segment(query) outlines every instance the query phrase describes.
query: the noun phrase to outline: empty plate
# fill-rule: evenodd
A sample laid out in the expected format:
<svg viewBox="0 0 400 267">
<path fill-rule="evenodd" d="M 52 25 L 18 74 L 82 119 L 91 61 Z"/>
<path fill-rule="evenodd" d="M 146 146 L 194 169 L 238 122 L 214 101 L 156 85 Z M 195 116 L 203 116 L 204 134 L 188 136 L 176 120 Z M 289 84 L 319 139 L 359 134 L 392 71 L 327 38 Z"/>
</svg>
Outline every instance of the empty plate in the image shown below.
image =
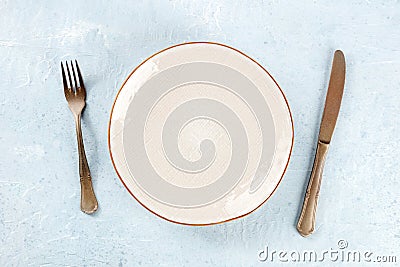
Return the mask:
<svg viewBox="0 0 400 267">
<path fill-rule="evenodd" d="M 223 222 L 246 215 L 262 205 L 272 194 L 277 187 L 288 165 L 293 143 L 293 124 L 288 104 L 278 85 L 265 69 L 252 59 L 241 52 L 225 45 L 214 43 L 185 43 L 168 48 L 151 56 L 133 70 L 120 89 L 113 105 L 109 125 L 109 145 L 110 153 L 116 172 L 127 189 L 138 202 L 155 214 L 167 220 L 178 223 L 192 225 L 205 225 Z"/>
</svg>

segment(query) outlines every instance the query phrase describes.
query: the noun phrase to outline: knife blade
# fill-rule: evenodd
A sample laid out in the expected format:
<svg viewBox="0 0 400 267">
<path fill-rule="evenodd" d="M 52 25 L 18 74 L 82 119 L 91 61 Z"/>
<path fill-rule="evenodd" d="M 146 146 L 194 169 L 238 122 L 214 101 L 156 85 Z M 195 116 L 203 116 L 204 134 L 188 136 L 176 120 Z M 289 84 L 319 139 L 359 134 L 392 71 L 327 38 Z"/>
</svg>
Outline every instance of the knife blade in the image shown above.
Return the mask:
<svg viewBox="0 0 400 267">
<path fill-rule="evenodd" d="M 314 163 L 306 193 L 305 195 L 302 209 L 297 226 L 297 229 L 300 234 L 305 237 L 314 232 L 315 224 L 316 212 L 323 170 L 328 150 L 336 123 L 339 112 L 344 89 L 345 77 L 345 60 L 343 52 L 337 49 L 334 54 L 330 79 L 325 104 L 324 110 L 321 122 L 319 135 Z"/>
<path fill-rule="evenodd" d="M 320 127 L 319 140 L 324 143 L 329 144 L 331 140 L 334 130 L 339 112 L 344 89 L 345 77 L 345 60 L 343 52 L 339 50 L 334 52 L 334 56 L 331 73 L 325 104 Z"/>
</svg>

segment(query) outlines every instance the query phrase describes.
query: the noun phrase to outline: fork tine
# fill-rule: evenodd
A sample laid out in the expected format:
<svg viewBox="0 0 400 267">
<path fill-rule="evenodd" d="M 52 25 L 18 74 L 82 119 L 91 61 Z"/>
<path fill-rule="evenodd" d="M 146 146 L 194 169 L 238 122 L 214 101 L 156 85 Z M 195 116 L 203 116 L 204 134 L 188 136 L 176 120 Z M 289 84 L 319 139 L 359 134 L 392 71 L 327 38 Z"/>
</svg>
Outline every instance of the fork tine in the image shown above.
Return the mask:
<svg viewBox="0 0 400 267">
<path fill-rule="evenodd" d="M 72 70 L 74 81 L 74 85 L 76 89 L 77 91 L 79 87 L 78 86 L 78 85 L 75 72 L 75 68 L 74 68 L 72 60 L 71 59 L 71 64 Z"/>
<path fill-rule="evenodd" d="M 66 60 L 66 65 L 68 76 L 70 86 L 70 90 L 74 91 L 74 90 L 71 77 L 70 69 L 67 61 Z"/>
<path fill-rule="evenodd" d="M 77 71 L 79 81 L 80 85 L 80 87 L 85 93 L 85 89 L 82 76 L 80 70 L 77 60 L 75 60 L 75 63 Z"/>
<path fill-rule="evenodd" d="M 63 63 L 61 62 L 62 75 L 64 90 L 65 93 L 68 93 L 70 89 L 69 90 L 68 86 L 65 73 Z"/>
</svg>

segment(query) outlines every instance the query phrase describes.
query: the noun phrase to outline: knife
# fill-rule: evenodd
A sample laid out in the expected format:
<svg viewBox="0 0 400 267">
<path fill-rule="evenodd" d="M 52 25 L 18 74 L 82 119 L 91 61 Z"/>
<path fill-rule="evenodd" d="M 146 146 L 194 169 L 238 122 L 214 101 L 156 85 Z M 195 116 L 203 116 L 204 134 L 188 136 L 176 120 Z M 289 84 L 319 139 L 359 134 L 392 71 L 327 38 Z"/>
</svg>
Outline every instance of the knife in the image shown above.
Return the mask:
<svg viewBox="0 0 400 267">
<path fill-rule="evenodd" d="M 300 234 L 305 237 L 313 233 L 315 226 L 315 221 L 317 204 L 322 176 L 323 168 L 325 163 L 326 157 L 338 116 L 342 98 L 345 80 L 345 60 L 343 52 L 337 49 L 334 54 L 331 73 L 328 90 L 321 122 L 319 135 L 314 163 L 306 193 L 305 195 L 302 209 L 297 226 L 297 229 Z"/>
</svg>

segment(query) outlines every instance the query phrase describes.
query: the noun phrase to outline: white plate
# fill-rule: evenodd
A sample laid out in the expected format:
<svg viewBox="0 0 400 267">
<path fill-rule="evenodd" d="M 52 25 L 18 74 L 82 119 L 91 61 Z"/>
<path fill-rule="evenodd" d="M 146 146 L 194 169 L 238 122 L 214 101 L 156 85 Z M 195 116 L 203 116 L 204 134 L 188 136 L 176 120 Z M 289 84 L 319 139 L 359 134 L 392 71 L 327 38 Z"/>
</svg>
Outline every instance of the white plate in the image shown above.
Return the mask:
<svg viewBox="0 0 400 267">
<path fill-rule="evenodd" d="M 244 216 L 262 205 L 272 194 L 277 187 L 288 165 L 293 143 L 293 124 L 288 104 L 278 85 L 265 69 L 251 58 L 231 47 L 214 43 L 185 43 L 168 48 L 148 58 L 131 73 L 119 91 L 112 109 L 109 126 L 109 145 L 112 161 L 119 177 L 132 196 L 146 208 L 160 217 L 173 222 L 191 225 L 205 225 L 219 223 Z"/>
</svg>

